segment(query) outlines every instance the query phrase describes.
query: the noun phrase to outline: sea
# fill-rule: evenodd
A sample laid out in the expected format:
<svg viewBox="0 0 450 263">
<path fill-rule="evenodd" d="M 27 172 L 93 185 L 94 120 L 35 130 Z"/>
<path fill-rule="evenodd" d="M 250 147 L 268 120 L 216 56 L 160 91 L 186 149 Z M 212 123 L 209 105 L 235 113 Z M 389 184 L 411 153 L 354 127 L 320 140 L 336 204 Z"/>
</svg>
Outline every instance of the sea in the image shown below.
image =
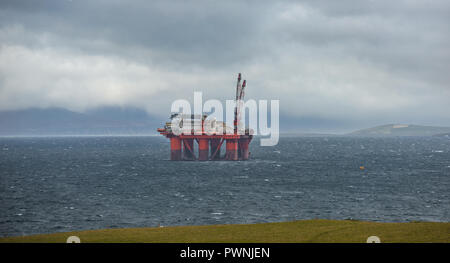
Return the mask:
<svg viewBox="0 0 450 263">
<path fill-rule="evenodd" d="M 380 138 L 333 136 L 327 137 L 281 137 L 277 146 L 261 147 L 256 137 L 250 145 L 251 156 L 249 161 L 169 161 L 170 147 L 167 138 L 154 136 L 88 136 L 81 137 L 0 137 L 0 236 L 11 236 L 110 228 L 155 227 L 186 225 L 241 224 L 316 219 L 340 219 L 385 222 L 404 222 L 419 221 L 450 222 L 450 139 L 443 137 L 390 137 Z"/>
</svg>

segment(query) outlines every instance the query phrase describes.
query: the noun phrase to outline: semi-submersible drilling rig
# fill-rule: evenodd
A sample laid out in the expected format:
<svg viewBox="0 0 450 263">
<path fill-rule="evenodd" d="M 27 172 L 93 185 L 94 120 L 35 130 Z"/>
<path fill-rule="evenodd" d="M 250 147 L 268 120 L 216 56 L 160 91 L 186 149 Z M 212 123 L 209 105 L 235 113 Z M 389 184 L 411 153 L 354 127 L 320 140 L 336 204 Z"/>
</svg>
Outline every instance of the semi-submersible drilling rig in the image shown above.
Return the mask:
<svg viewBox="0 0 450 263">
<path fill-rule="evenodd" d="M 223 122 L 208 118 L 208 115 L 198 115 L 172 114 L 169 122 L 167 122 L 164 128 L 158 128 L 157 131 L 164 136 L 170 139 L 171 156 L 171 160 L 197 160 L 201 161 L 214 160 L 230 160 L 234 161 L 241 160 L 248 160 L 250 154 L 249 149 L 249 145 L 253 137 L 253 131 L 249 129 L 237 130 L 240 128 L 241 104 L 244 98 L 244 90 L 246 86 L 246 79 L 241 83 L 241 75 L 239 72 L 237 81 L 234 116 L 234 128 L 229 127 Z M 172 123 L 180 124 L 181 132 L 176 134 L 173 131 Z M 226 147 L 226 152 L 224 156 L 221 156 L 221 147 L 225 141 Z M 195 155 L 194 142 L 198 143 L 198 156 Z M 194 127 L 201 127 L 201 131 L 194 130 Z M 182 125 L 190 122 L 191 125 Z"/>
</svg>

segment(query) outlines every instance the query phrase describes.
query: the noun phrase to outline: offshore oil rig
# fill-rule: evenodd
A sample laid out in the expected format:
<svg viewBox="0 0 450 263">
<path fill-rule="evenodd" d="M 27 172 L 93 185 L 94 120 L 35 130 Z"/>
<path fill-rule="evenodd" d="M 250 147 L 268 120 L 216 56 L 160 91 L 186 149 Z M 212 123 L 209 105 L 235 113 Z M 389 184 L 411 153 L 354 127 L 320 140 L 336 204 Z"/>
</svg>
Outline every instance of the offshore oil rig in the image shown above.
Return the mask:
<svg viewBox="0 0 450 263">
<path fill-rule="evenodd" d="M 237 82 L 236 91 L 234 117 L 234 128 L 228 126 L 223 122 L 215 120 L 215 118 L 207 118 L 207 115 L 201 115 L 183 114 L 175 113 L 170 116 L 170 121 L 165 124 L 164 128 L 158 128 L 157 131 L 164 136 L 170 139 L 171 156 L 171 160 L 197 160 L 201 161 L 214 160 L 228 160 L 232 161 L 243 160 L 248 160 L 250 154 L 249 149 L 249 145 L 253 137 L 253 131 L 250 129 L 241 129 L 240 121 L 241 111 L 241 107 L 245 92 L 246 80 L 241 83 L 241 73 L 239 73 Z M 183 132 L 175 134 L 173 131 L 172 123 L 177 123 Z M 226 147 L 225 156 L 221 156 L 221 147 L 225 141 Z M 198 143 L 198 157 L 195 153 L 194 142 Z M 201 130 L 194 130 L 194 127 L 201 127 Z M 182 125 L 188 123 L 190 125 Z"/>
</svg>

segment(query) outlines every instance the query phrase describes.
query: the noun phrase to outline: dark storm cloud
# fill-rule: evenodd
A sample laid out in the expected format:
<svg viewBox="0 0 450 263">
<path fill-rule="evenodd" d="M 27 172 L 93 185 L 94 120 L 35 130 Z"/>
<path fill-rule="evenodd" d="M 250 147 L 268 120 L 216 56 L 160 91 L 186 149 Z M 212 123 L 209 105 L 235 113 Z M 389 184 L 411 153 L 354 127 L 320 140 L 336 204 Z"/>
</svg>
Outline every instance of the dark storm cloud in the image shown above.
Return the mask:
<svg viewBox="0 0 450 263">
<path fill-rule="evenodd" d="M 162 114 L 167 113 L 171 100 L 192 95 L 192 90 L 201 90 L 209 97 L 229 98 L 235 72 L 244 71 L 250 80 L 249 93 L 254 98 L 280 99 L 281 110 L 286 116 L 352 121 L 371 119 L 375 122 L 402 121 L 450 125 L 449 87 L 450 41 L 448 26 L 450 22 L 450 4 L 445 1 L 195 1 L 1 1 L 0 6 L 0 89 L 2 109 L 56 106 L 79 110 L 105 105 L 132 105 Z"/>
<path fill-rule="evenodd" d="M 13 1 L 4 4 L 2 19 L 3 24 L 20 24 L 33 31 L 53 33 L 61 41 L 60 45 L 69 45 L 73 43 L 86 51 L 103 52 L 94 45 L 84 41 L 88 39 L 105 41 L 114 47 L 108 46 L 111 52 L 122 54 L 132 54 L 132 50 L 138 48 L 152 50 L 162 62 L 169 60 L 220 66 L 224 64 L 237 63 L 246 58 L 246 54 L 251 53 L 256 45 L 252 41 L 259 32 L 258 23 L 271 8 L 264 6 L 252 6 L 251 2 L 228 1 L 221 3 L 213 1 L 150 1 L 45 1 L 35 5 L 30 2 Z"/>
</svg>

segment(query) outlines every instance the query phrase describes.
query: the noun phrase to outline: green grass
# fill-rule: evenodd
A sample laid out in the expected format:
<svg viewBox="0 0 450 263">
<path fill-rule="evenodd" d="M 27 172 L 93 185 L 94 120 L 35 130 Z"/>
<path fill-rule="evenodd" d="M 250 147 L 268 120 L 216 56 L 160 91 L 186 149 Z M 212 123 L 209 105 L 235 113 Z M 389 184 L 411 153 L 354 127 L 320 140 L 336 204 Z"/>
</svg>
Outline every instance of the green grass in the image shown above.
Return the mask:
<svg viewBox="0 0 450 263">
<path fill-rule="evenodd" d="M 174 243 L 219 242 L 297 242 L 354 242 L 365 243 L 368 237 L 374 235 L 379 237 L 382 242 L 450 242 L 450 223 L 424 222 L 398 223 L 384 223 L 347 220 L 306 220 L 302 221 L 240 225 L 181 226 L 148 228 L 108 229 L 70 232 L 27 236 L 0 238 L 0 242 L 66 242 L 67 237 L 74 235 L 79 236 L 82 242 L 151 242 Z"/>
</svg>

